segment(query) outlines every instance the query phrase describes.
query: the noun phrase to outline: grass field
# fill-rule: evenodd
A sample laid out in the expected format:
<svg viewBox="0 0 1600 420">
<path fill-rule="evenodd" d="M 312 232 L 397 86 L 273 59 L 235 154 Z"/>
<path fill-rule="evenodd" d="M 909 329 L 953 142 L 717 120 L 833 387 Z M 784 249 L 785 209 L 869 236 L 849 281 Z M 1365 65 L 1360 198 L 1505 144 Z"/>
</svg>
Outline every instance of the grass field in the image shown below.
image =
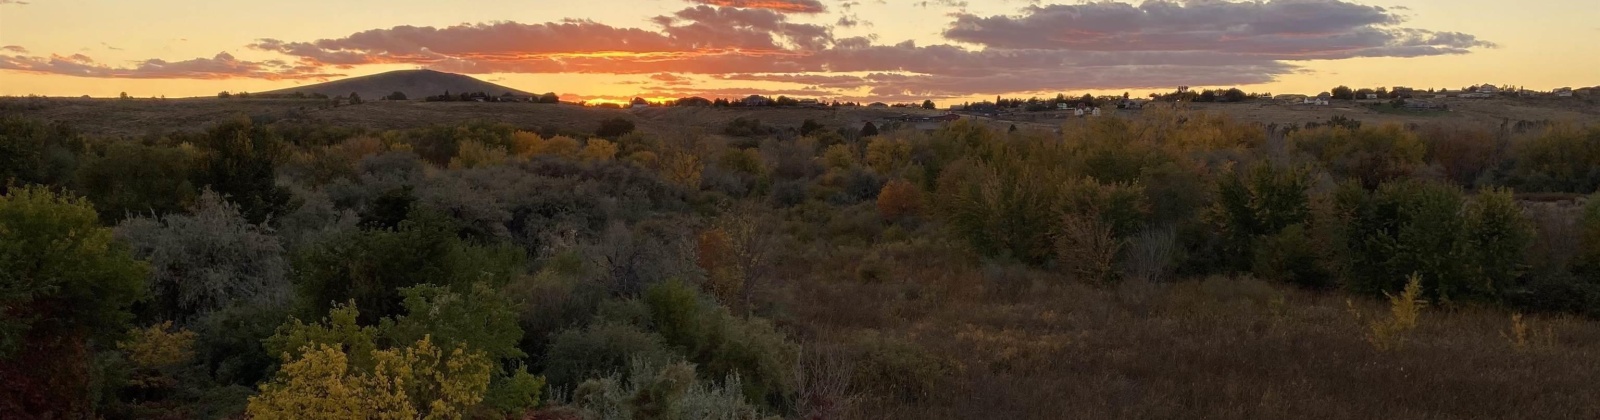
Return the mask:
<svg viewBox="0 0 1600 420">
<path fill-rule="evenodd" d="M 734 118 L 753 118 L 775 127 L 797 127 L 808 118 L 832 128 L 861 126 L 865 121 L 880 121 L 902 115 L 936 115 L 944 112 L 909 108 L 655 108 L 620 110 L 560 104 L 392 101 L 371 101 L 359 105 L 328 108 L 319 100 L 269 99 L 74 99 L 0 98 L 0 109 L 11 114 L 68 122 L 91 134 L 138 135 L 177 129 L 199 129 L 230 115 L 262 116 L 380 130 L 413 128 L 473 120 L 500 122 L 526 128 L 543 128 L 575 132 L 592 132 L 601 120 L 618 117 L 633 120 L 645 131 L 692 129 L 715 134 Z M 1528 121 L 1566 122 L 1583 125 L 1600 123 L 1600 107 L 1578 99 L 1541 99 L 1445 100 L 1452 110 L 1442 113 L 1397 113 L 1371 109 L 1364 104 L 1336 102 L 1333 106 L 1320 107 L 1259 102 L 1237 104 L 1187 103 L 1179 106 L 1189 110 L 1224 114 L 1245 121 L 1285 124 L 1320 122 L 1339 115 L 1373 124 L 1394 123 L 1400 124 L 1436 122 L 1493 123 Z M 1045 112 L 1006 114 L 994 120 L 995 125 L 1016 124 L 1021 128 L 1049 129 L 1074 120 L 1068 113 Z M 1136 117 L 1140 111 L 1116 110 L 1113 115 Z"/>
</svg>

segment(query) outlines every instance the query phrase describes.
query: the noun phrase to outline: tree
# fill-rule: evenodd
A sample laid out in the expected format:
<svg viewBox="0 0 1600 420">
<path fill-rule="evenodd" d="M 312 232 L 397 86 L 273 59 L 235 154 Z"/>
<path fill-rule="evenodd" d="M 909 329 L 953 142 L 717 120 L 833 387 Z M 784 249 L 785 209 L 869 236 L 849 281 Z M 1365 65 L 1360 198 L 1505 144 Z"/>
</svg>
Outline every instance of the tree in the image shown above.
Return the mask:
<svg viewBox="0 0 1600 420">
<path fill-rule="evenodd" d="M 39 120 L 10 117 L 0 117 L 0 194 L 4 193 L 13 184 L 32 184 L 65 185 L 72 177 L 77 161 L 73 151 L 82 147 L 75 132 L 63 123 L 47 123 Z"/>
<path fill-rule="evenodd" d="M 621 117 L 603 120 L 595 131 L 595 135 L 602 138 L 614 140 L 635 130 L 635 122 Z"/>
<path fill-rule="evenodd" d="M 226 91 L 222 91 L 216 96 L 220 99 L 228 99 L 232 96 L 231 95 L 230 93 Z"/>
<path fill-rule="evenodd" d="M 407 100 L 407 96 L 404 92 L 396 91 L 383 98 L 387 100 L 398 101 L 402 101 Z"/>
<path fill-rule="evenodd" d="M 130 141 L 114 141 L 106 144 L 103 152 L 86 154 L 77 174 L 77 190 L 95 203 L 102 222 L 112 223 L 134 215 L 162 215 L 182 211 L 199 195 L 191 180 L 200 157 L 198 151 L 191 147 L 172 147 L 142 144 Z"/>
<path fill-rule="evenodd" d="M 280 135 L 266 126 L 254 124 L 247 118 L 240 117 L 217 125 L 196 141 L 205 152 L 196 172 L 194 184 L 214 190 L 240 206 L 240 210 L 251 223 L 262 224 L 272 216 L 286 214 L 290 210 L 291 198 L 288 189 L 276 184 L 276 168 L 279 162 L 287 159 L 289 152 Z"/>
<path fill-rule="evenodd" d="M 860 132 L 860 137 L 870 137 L 875 136 L 879 134 L 878 128 L 871 122 L 866 122 Z"/>
<path fill-rule="evenodd" d="M 1243 91 L 1237 88 L 1231 88 L 1226 91 L 1222 95 L 1226 102 L 1241 102 L 1247 99 L 1248 97 Z"/>
<path fill-rule="evenodd" d="M 903 179 L 897 179 L 885 184 L 877 198 L 876 207 L 881 217 L 887 221 L 894 221 L 906 217 L 913 217 L 919 215 L 921 208 L 921 191 L 910 182 Z"/>
<path fill-rule="evenodd" d="M 352 92 L 349 96 L 349 102 L 353 105 L 363 103 L 358 93 Z"/>
<path fill-rule="evenodd" d="M 823 125 L 812 119 L 805 119 L 799 129 L 800 134 L 803 136 L 808 136 L 815 132 L 822 129 Z"/>
<path fill-rule="evenodd" d="M 144 306 L 148 319 L 171 320 L 186 323 L 208 313 L 244 302 L 273 304 L 286 302 L 292 289 L 286 276 L 287 266 L 279 240 L 267 227 L 249 223 L 241 214 L 238 206 L 227 202 L 214 192 L 207 191 L 191 209 L 192 214 L 176 214 L 158 217 L 137 217 L 126 220 L 116 227 L 117 236 L 131 244 L 134 255 L 153 264 L 149 282 L 153 295 L 150 303 Z"/>
<path fill-rule="evenodd" d="M 921 108 L 931 110 L 936 109 L 936 105 L 930 100 L 926 100 L 922 103 Z"/>
<path fill-rule="evenodd" d="M 20 187 L 0 196 L 0 290 L 0 360 L 0 374 L 6 385 L 0 388 L 0 418 L 59 417 L 86 417 L 91 396 L 91 378 L 98 376 L 95 354 L 125 331 L 131 317 L 130 306 L 143 296 L 146 265 L 134 259 L 126 248 L 114 240 L 111 229 L 101 227 L 93 207 L 84 199 L 61 195 L 42 187 Z"/>
<path fill-rule="evenodd" d="M 1350 87 L 1342 85 L 1332 88 L 1331 94 L 1334 99 L 1350 100 L 1355 99 L 1354 92 Z"/>
<path fill-rule="evenodd" d="M 552 92 L 548 92 L 539 96 L 537 100 L 538 103 L 549 104 L 558 104 L 560 101 L 559 96 Z"/>
</svg>

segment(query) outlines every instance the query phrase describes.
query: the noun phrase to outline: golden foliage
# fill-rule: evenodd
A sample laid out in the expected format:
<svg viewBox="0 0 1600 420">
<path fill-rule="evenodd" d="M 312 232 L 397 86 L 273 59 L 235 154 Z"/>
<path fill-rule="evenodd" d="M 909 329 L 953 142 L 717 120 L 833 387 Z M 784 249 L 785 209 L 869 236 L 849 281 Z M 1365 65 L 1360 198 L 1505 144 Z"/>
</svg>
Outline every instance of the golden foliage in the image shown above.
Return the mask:
<svg viewBox="0 0 1600 420">
<path fill-rule="evenodd" d="M 1512 313 L 1511 318 L 1511 328 L 1509 332 L 1503 332 L 1502 336 L 1506 338 L 1513 348 L 1518 351 L 1525 351 L 1535 347 L 1546 348 L 1555 348 L 1555 339 L 1554 328 L 1547 325 L 1542 330 L 1532 326 L 1530 321 L 1524 321 L 1525 317 L 1519 313 Z"/>
<path fill-rule="evenodd" d="M 895 220 L 905 217 L 912 217 L 920 214 L 922 205 L 921 190 L 911 183 L 903 179 L 895 179 L 885 184 L 878 196 L 876 204 L 880 216 L 886 220 Z"/>
<path fill-rule="evenodd" d="M 261 386 L 261 393 L 249 399 L 247 414 L 256 419 L 461 419 L 468 409 L 483 400 L 493 367 L 486 354 L 459 346 L 447 356 L 426 337 L 408 348 L 373 351 L 371 355 L 374 364 L 369 371 L 352 366 L 345 352 L 337 347 L 319 344 L 315 348 L 305 347 L 300 358 L 286 361 L 276 377 Z"/>
<path fill-rule="evenodd" d="M 503 164 L 508 158 L 508 154 L 505 148 L 497 146 L 488 146 L 476 140 L 468 140 L 460 143 L 457 155 L 450 160 L 449 167 L 453 169 L 465 169 Z"/>
<path fill-rule="evenodd" d="M 866 155 L 866 164 L 879 174 L 889 174 L 908 163 L 910 158 L 911 145 L 908 141 L 890 136 L 877 136 L 872 139 L 867 146 Z"/>
<path fill-rule="evenodd" d="M 836 144 L 826 147 L 823 153 L 823 161 L 826 167 L 832 169 L 848 169 L 852 167 L 856 164 L 855 152 L 848 146 L 844 144 Z"/>
<path fill-rule="evenodd" d="M 1122 246 L 1122 242 L 1115 235 L 1111 226 L 1092 214 L 1068 213 L 1062 217 L 1061 229 L 1056 238 L 1058 264 L 1075 280 L 1096 284 L 1108 284 L 1116 281 L 1115 259 Z"/>
<path fill-rule="evenodd" d="M 516 156 L 525 158 L 535 156 L 550 155 L 571 158 L 577 158 L 580 147 L 578 140 L 563 136 L 556 136 L 548 139 L 544 139 L 535 133 L 519 131 L 512 135 L 513 152 Z"/>
<path fill-rule="evenodd" d="M 133 386 L 150 388 L 169 387 L 177 385 L 177 380 L 161 370 L 186 364 L 193 360 L 195 354 L 193 350 L 196 334 L 186 329 L 173 330 L 171 320 L 145 328 L 134 328 L 129 333 L 129 338 L 116 344 L 118 349 L 124 352 L 133 365 L 134 370 L 129 377 Z"/>
<path fill-rule="evenodd" d="M 696 245 L 697 263 L 708 275 L 708 286 L 712 294 L 721 302 L 731 304 L 737 301 L 739 294 L 743 287 L 744 277 L 735 260 L 735 254 L 731 240 L 726 232 L 720 228 L 712 228 L 703 232 L 698 236 Z"/>
<path fill-rule="evenodd" d="M 584 161 L 609 161 L 614 159 L 618 152 L 618 148 L 617 144 L 607 140 L 595 138 L 589 140 L 581 152 L 581 156 Z"/>
<path fill-rule="evenodd" d="M 1366 320 L 1353 303 L 1347 300 L 1347 306 L 1357 321 L 1364 324 L 1368 330 L 1365 339 L 1381 352 L 1399 348 L 1403 344 L 1406 334 L 1416 328 L 1421 311 L 1428 304 L 1422 297 L 1421 276 L 1412 274 L 1401 294 L 1397 295 L 1385 293 L 1388 299 L 1390 311 L 1389 318 Z"/>
<path fill-rule="evenodd" d="M 698 189 L 700 185 L 703 167 L 699 157 L 692 154 L 680 152 L 669 152 L 662 162 L 662 175 L 670 182 L 692 189 Z"/>
<path fill-rule="evenodd" d="M 626 160 L 645 168 L 655 169 L 659 168 L 659 157 L 655 152 L 649 151 L 638 151 L 627 156 Z"/>
</svg>

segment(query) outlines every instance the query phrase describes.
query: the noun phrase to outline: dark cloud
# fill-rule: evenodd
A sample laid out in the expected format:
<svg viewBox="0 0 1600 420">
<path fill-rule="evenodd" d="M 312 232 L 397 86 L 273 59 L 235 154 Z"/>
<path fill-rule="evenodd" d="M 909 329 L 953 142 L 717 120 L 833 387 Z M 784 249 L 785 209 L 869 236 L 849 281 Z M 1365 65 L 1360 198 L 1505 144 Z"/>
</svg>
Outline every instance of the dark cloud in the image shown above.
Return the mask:
<svg viewBox="0 0 1600 420">
<path fill-rule="evenodd" d="M 0 48 L 0 50 L 16 53 L 25 54 L 29 52 L 26 48 L 20 46 L 14 45 L 7 45 Z"/>
<path fill-rule="evenodd" d="M 202 58 L 173 62 L 157 59 L 143 60 L 130 67 L 114 67 L 100 63 L 83 54 L 75 54 L 68 56 L 33 57 L 20 55 L 0 56 L 0 69 L 34 73 L 101 78 L 172 79 L 211 79 L 252 78 L 272 80 L 323 79 L 344 75 L 326 73 L 316 66 L 291 65 L 277 60 L 255 62 L 238 60 L 228 53 L 220 53 L 212 58 Z"/>
<path fill-rule="evenodd" d="M 1360 5 L 1336 0 L 1276 0 L 1264 2 L 1238 3 L 1217 1 L 1191 2 L 1150 1 L 1139 5 L 1109 2 L 1068 5 L 1029 6 L 1021 16 L 983 16 L 956 13 L 954 22 L 943 32 L 947 38 L 992 48 L 1088 51 L 1203 51 L 1289 60 L 1364 57 L 1401 57 L 1464 53 L 1473 48 L 1493 46 L 1468 34 L 1394 27 L 1405 20 L 1400 16 L 1381 7 Z"/>
<path fill-rule="evenodd" d="M 788 13 L 815 14 L 825 12 L 826 8 L 819 0 L 688 0 L 695 3 L 714 6 L 772 10 L 777 12 Z"/>
</svg>

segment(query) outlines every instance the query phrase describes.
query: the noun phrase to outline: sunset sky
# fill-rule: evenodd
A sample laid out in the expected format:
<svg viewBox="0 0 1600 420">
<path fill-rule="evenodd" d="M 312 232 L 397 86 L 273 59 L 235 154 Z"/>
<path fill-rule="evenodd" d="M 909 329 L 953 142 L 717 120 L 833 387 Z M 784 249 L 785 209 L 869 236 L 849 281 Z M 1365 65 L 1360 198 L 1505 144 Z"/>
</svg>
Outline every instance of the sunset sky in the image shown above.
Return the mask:
<svg viewBox="0 0 1600 420">
<path fill-rule="evenodd" d="M 1005 96 L 1169 91 L 1177 85 L 1279 93 L 1317 93 L 1335 85 L 1453 88 L 1489 82 L 1538 89 L 1600 85 L 1600 4 L 1593 0 L 1359 0 L 1187 1 L 1167 2 L 796 0 L 340 0 L 212 1 L 186 0 L 0 0 L 0 95 L 101 96 L 209 96 L 221 91 L 264 91 L 398 69 L 426 68 L 461 73 L 526 91 L 559 93 L 567 100 L 606 98 L 730 97 L 759 94 L 846 100 L 919 101 L 925 98 L 948 102 Z"/>
</svg>

